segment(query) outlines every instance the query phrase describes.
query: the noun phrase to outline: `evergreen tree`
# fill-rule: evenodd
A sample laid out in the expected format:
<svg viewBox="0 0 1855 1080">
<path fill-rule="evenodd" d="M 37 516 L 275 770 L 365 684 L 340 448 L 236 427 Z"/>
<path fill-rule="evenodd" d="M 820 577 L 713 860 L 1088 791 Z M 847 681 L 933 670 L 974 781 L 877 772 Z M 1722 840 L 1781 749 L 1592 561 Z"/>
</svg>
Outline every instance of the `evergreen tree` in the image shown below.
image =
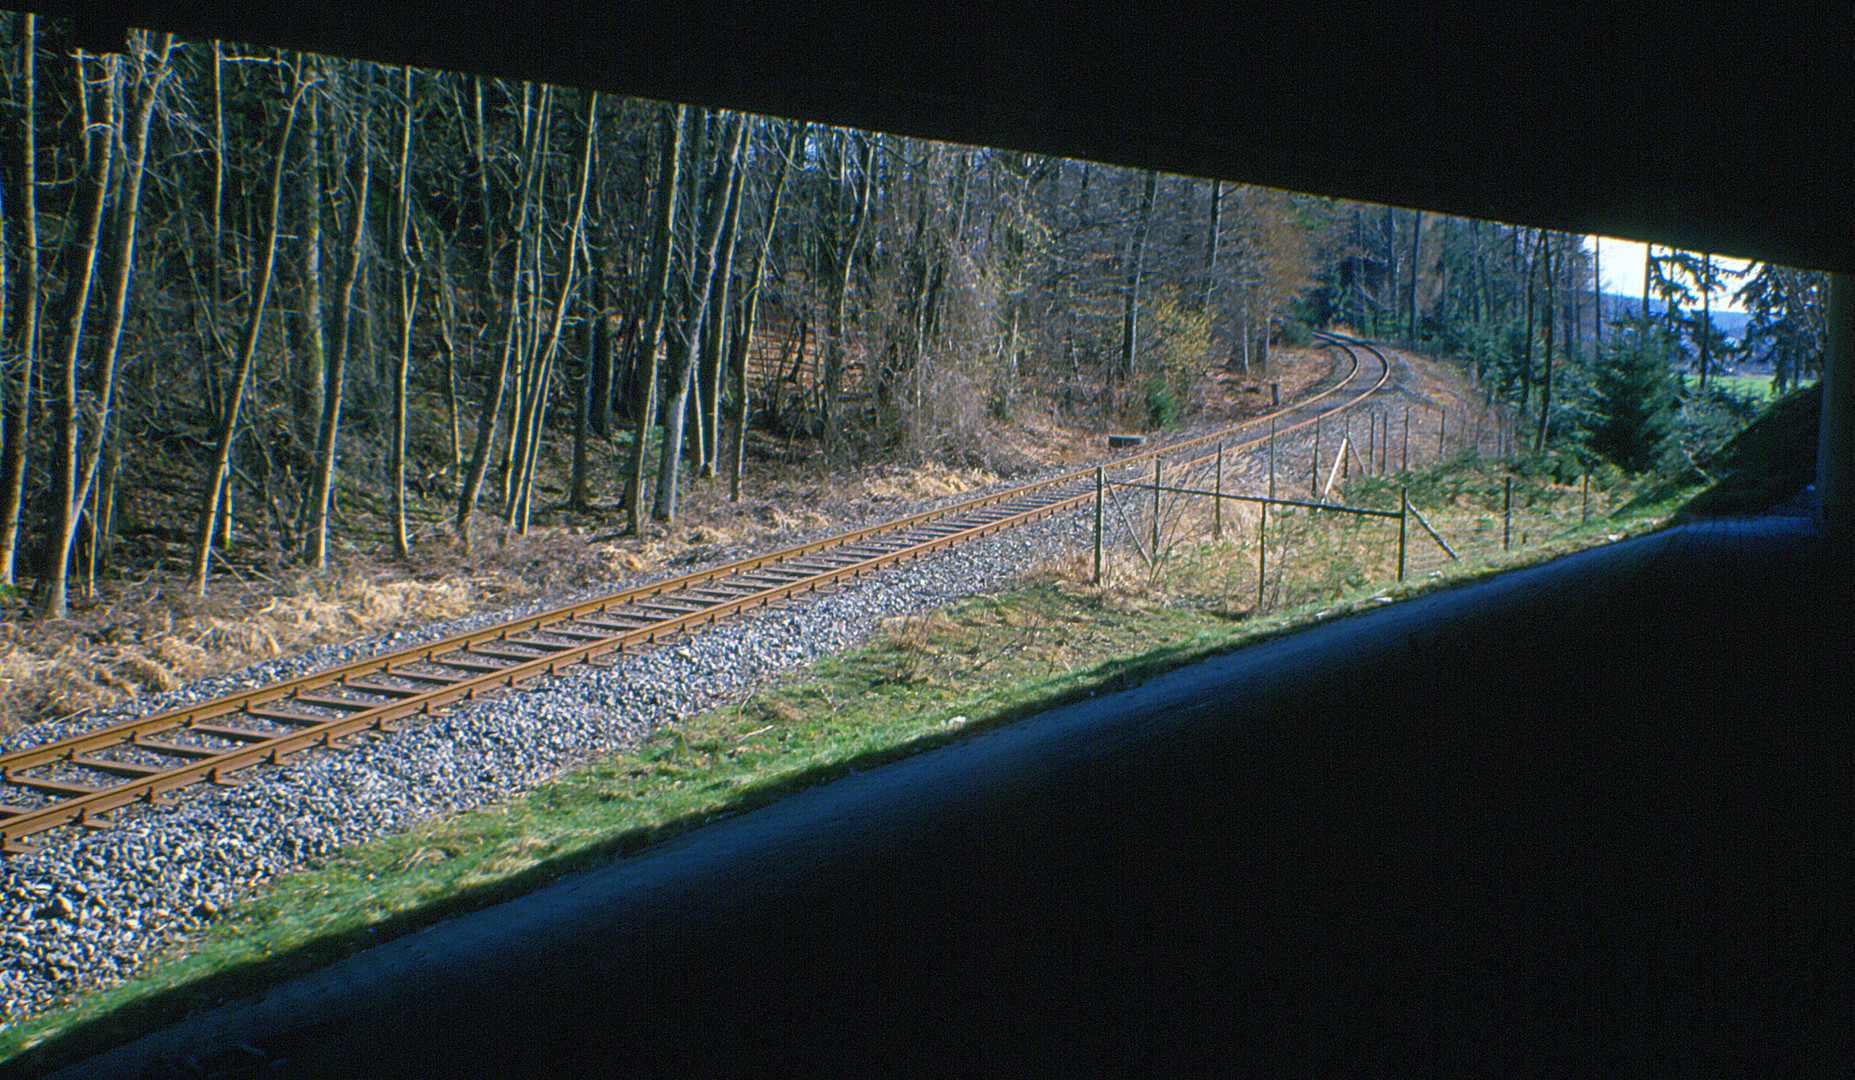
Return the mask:
<svg viewBox="0 0 1855 1080">
<path fill-rule="evenodd" d="M 1676 394 L 1669 370 L 1662 359 L 1666 345 L 1659 329 L 1651 329 L 1646 336 L 1640 328 L 1619 323 L 1606 345 L 1594 378 L 1591 414 L 1586 433 L 1587 444 L 1597 454 L 1630 472 L 1643 472 L 1657 465 L 1673 435 Z"/>
</svg>

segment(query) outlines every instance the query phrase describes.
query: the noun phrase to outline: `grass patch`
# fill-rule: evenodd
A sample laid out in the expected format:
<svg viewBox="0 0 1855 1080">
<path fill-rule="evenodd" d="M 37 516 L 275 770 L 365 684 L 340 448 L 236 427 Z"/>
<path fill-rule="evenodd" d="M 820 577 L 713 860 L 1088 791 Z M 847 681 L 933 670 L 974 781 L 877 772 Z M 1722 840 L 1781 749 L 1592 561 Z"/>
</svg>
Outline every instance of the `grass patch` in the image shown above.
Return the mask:
<svg viewBox="0 0 1855 1080">
<path fill-rule="evenodd" d="M 1768 375 L 1712 375 L 1710 379 L 1710 385 L 1714 385 L 1726 390 L 1737 396 L 1751 399 L 1763 403 L 1775 399 L 1773 378 Z"/>
<path fill-rule="evenodd" d="M 1236 597 L 1255 594 L 1253 550 L 1233 539 L 1173 544 L 1155 568 L 1124 563 L 1103 588 L 1086 582 L 1093 569 L 1084 555 L 1055 560 L 1035 570 L 1024 588 L 893 621 L 861 648 L 822 660 L 746 698 L 657 732 L 644 746 L 553 781 L 501 806 L 443 819 L 347 850 L 323 863 L 285 877 L 230 910 L 177 955 L 153 964 L 136 980 L 0 1031 L 0 1059 L 36 1072 L 80 1058 L 435 922 L 536 890 L 569 873 L 611 861 L 716 819 L 1063 704 L 1134 685 L 1214 654 L 1657 526 L 1673 511 L 1678 495 L 1620 517 L 1557 533 L 1551 542 L 1451 565 L 1449 571 L 1392 584 L 1384 559 L 1384 521 L 1337 529 L 1328 520 L 1301 522 L 1303 565 L 1319 567 L 1309 584 L 1262 617 Z M 1439 513 L 1447 500 L 1488 498 L 1488 477 L 1455 481 L 1440 473 L 1416 485 Z M 1554 482 L 1540 477 L 1523 513 L 1539 524 L 1565 512 Z M 1397 485 L 1357 483 L 1347 496 L 1365 503 L 1396 497 Z"/>
</svg>

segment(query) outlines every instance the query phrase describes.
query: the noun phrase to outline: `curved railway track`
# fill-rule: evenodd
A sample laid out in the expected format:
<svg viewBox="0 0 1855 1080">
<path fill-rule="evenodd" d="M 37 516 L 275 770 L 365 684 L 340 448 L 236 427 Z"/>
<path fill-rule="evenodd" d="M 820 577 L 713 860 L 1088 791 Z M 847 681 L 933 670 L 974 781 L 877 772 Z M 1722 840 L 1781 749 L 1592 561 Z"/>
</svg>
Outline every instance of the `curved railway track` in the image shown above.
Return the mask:
<svg viewBox="0 0 1855 1080">
<path fill-rule="evenodd" d="M 488 692 L 523 685 L 567 667 L 660 642 L 721 619 L 1080 506 L 1095 495 L 1093 467 L 955 504 L 410 648 L 166 711 L 0 755 L 0 852 L 20 854 L 44 849 L 26 838 L 69 826 L 108 828 L 112 811 L 138 803 L 171 804 L 177 790 L 202 783 L 240 785 L 242 772 L 318 747 L 338 747 L 366 730 L 382 730 Z M 1118 456 L 1110 467 L 1117 470 L 1165 454 L 1187 469 L 1213 459 L 1215 450 L 1184 457 L 1212 445 L 1241 450 L 1269 439 L 1250 432 L 1272 419 L 1278 436 L 1364 400 L 1390 380 L 1393 362 L 1375 347 L 1324 332 L 1319 339 L 1346 354 L 1325 387 L 1299 401 L 1230 428 Z M 1375 382 L 1361 391 L 1361 347 L 1383 367 Z"/>
</svg>

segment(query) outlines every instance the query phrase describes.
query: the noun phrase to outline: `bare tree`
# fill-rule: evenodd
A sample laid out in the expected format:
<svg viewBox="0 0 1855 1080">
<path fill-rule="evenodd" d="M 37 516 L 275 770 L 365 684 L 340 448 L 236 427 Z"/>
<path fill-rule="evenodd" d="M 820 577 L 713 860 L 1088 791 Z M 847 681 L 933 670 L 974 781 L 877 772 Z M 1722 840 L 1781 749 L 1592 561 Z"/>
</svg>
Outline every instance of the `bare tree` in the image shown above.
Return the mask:
<svg viewBox="0 0 1855 1080">
<path fill-rule="evenodd" d="M 357 178 L 344 245 L 345 252 L 336 287 L 334 349 L 328 365 L 327 384 L 319 425 L 311 491 L 307 505 L 309 512 L 304 538 L 306 559 L 319 570 L 326 566 L 329 522 L 351 337 L 352 300 L 366 231 L 366 210 L 371 181 L 371 116 L 372 66 L 361 64 L 357 66 L 361 84 L 358 99 L 352 102 L 358 124 Z"/>
<path fill-rule="evenodd" d="M 696 350 L 704 318 L 708 318 L 720 237 L 727 213 L 734 169 L 738 162 L 744 119 L 736 117 L 730 119 L 719 151 L 716 169 L 710 178 L 692 275 L 694 286 L 693 302 L 672 342 L 668 382 L 672 388 L 664 411 L 665 435 L 660 450 L 659 470 L 652 519 L 666 523 L 674 521 L 678 474 Z"/>
<path fill-rule="evenodd" d="M 322 224 L 321 205 L 322 186 L 320 160 L 321 128 L 321 93 L 307 96 L 308 129 L 304 143 L 303 174 L 299 199 L 299 247 L 300 309 L 297 319 L 297 352 L 303 362 L 296 385 L 299 427 L 305 442 L 318 439 L 325 402 L 328 375 L 321 275 Z"/>
<path fill-rule="evenodd" d="M 489 384 L 478 420 L 474 449 L 462 485 L 455 522 L 461 545 L 467 553 L 471 545 L 470 520 L 478 500 L 487 468 L 496 427 L 499 423 L 511 366 L 516 354 L 520 328 L 516 315 L 515 290 L 512 285 L 505 303 L 499 292 L 496 277 L 496 262 L 490 222 L 484 123 L 479 78 L 475 92 L 476 151 L 478 162 L 479 186 L 485 223 L 485 292 L 494 306 L 501 306 L 501 338 L 496 371 Z M 525 181 L 522 185 L 522 217 L 525 224 L 531 185 Z M 512 282 L 519 275 L 521 264 L 521 246 L 519 241 L 511 269 Z M 528 155 L 531 174 L 538 164 L 536 155 Z M 525 89 L 524 110 L 526 115 L 528 103 Z M 523 231 L 518 224 L 518 238 Z"/>
<path fill-rule="evenodd" d="M 30 426 L 35 363 L 38 349 L 40 284 L 36 162 L 36 15 L 21 14 L 20 137 L 17 177 L 17 212 L 21 270 L 16 315 L 11 321 L 12 341 L 16 341 L 18 377 L 11 377 L 12 363 L 0 369 L 0 377 L 5 375 L 3 449 L 0 453 L 0 584 L 14 585 Z M 0 351 L 5 349 L 9 338 L 0 335 Z"/>
<path fill-rule="evenodd" d="M 869 210 L 874 187 L 875 141 L 867 136 L 856 136 L 863 152 L 853 197 L 855 207 L 851 220 L 833 257 L 826 323 L 825 358 L 821 404 L 823 436 L 827 460 L 834 461 L 841 457 L 842 432 L 839 400 L 846 354 L 845 329 L 850 281 L 856 257 L 869 216 Z"/>
<path fill-rule="evenodd" d="M 264 249 L 235 372 L 220 426 L 197 523 L 191 574 L 192 589 L 203 596 L 208 581 L 214 526 L 219 514 L 222 492 L 228 475 L 232 448 L 244 392 L 253 364 L 273 275 L 279 232 L 283 178 L 291 135 L 301 100 L 310 83 L 302 77 L 301 55 L 296 58 L 297 84 L 286 109 L 269 183 L 269 202 Z"/>
<path fill-rule="evenodd" d="M 645 327 L 638 340 L 639 406 L 622 500 L 627 518 L 627 533 L 641 535 L 641 514 L 648 436 L 655 423 L 659 376 L 657 358 L 669 296 L 670 263 L 674 236 L 683 143 L 687 124 L 687 106 L 666 107 L 660 160 L 657 175 L 650 266 L 646 285 L 648 310 Z"/>
<path fill-rule="evenodd" d="M 1137 351 L 1139 298 L 1142 282 L 1148 229 L 1152 213 L 1157 174 L 1149 170 L 1146 175 L 1135 231 L 1129 241 L 1126 259 L 1126 274 L 1123 298 L 1119 360 L 1116 370 L 1117 380 L 1124 386 L 1132 379 Z"/>
<path fill-rule="evenodd" d="M 67 485 L 53 504 L 54 518 L 48 548 L 44 586 L 48 612 L 56 610 L 61 618 L 66 600 L 68 568 L 78 525 L 78 511 L 88 499 L 103 455 L 103 444 L 110 427 L 118 356 L 133 266 L 150 121 L 160 89 L 167 76 L 173 35 L 164 35 L 151 54 L 144 35 L 137 34 L 135 52 L 140 97 L 127 126 L 125 167 L 116 202 L 115 236 L 117 243 L 110 269 L 103 329 L 98 341 L 91 407 L 79 421 L 85 433 L 71 466 L 60 469 L 60 480 Z M 97 524 L 97 514 L 90 517 L 93 531 Z"/>
<path fill-rule="evenodd" d="M 408 66 L 403 69 L 404 122 L 402 127 L 394 217 L 394 237 L 401 321 L 394 384 L 393 429 L 390 469 L 393 475 L 392 526 L 395 554 L 402 560 L 410 557 L 407 517 L 405 474 L 409 375 L 412 333 L 420 286 L 420 272 L 410 255 L 410 184 L 412 133 L 414 124 L 413 69 Z"/>
<path fill-rule="evenodd" d="M 737 336 L 733 363 L 737 409 L 734 425 L 730 497 L 732 501 L 740 501 L 745 451 L 745 436 L 749 413 L 748 353 L 756 327 L 769 251 L 778 220 L 778 213 L 792 163 L 802 146 L 808 125 L 794 124 L 786 147 L 781 151 L 778 169 L 766 213 L 766 219 L 746 292 L 740 330 Z"/>
<path fill-rule="evenodd" d="M 1540 405 L 1535 443 L 1535 452 L 1544 451 L 1551 406 L 1553 369 L 1554 310 L 1553 250 L 1542 234 L 1542 244 L 1544 263 L 1543 271 L 1546 290 L 1544 306 L 1545 317 L 1544 321 L 1543 364 Z"/>
<path fill-rule="evenodd" d="M 103 218 L 116 143 L 114 128 L 119 101 L 119 72 L 115 57 L 101 59 L 104 76 L 106 105 L 101 136 L 86 127 L 90 173 L 82 215 L 81 234 L 66 285 L 60 319 L 57 359 L 61 390 L 53 488 L 63 503 L 52 507 L 52 528 L 55 536 L 74 530 L 77 508 L 74 504 L 79 432 L 78 382 L 80 347 L 100 243 Z M 65 565 L 55 565 L 48 552 L 43 556 L 39 579 L 39 608 L 47 618 L 62 619 L 67 614 L 67 581 Z M 88 96 L 87 56 L 80 48 L 72 53 L 80 94 Z"/>
<path fill-rule="evenodd" d="M 529 520 L 535 464 L 538 457 L 540 435 L 545 422 L 546 406 L 545 389 L 549 385 L 565 322 L 566 312 L 577 285 L 576 276 L 580 254 L 586 200 L 590 185 L 592 154 L 597 128 L 598 93 L 589 91 L 574 211 L 566 245 L 567 263 L 549 326 L 548 339 L 537 361 L 539 372 L 535 379 L 535 399 L 530 408 L 528 443 L 521 477 L 514 525 L 518 532 L 526 533 Z"/>
<path fill-rule="evenodd" d="M 711 276 L 711 302 L 703 335 L 699 415 L 704 436 L 699 456 L 701 477 L 715 477 L 720 453 L 720 391 L 725 357 L 728 316 L 731 310 L 733 260 L 740 214 L 745 170 L 736 167 L 728 200 L 727 217 L 719 243 L 719 250 Z"/>
</svg>

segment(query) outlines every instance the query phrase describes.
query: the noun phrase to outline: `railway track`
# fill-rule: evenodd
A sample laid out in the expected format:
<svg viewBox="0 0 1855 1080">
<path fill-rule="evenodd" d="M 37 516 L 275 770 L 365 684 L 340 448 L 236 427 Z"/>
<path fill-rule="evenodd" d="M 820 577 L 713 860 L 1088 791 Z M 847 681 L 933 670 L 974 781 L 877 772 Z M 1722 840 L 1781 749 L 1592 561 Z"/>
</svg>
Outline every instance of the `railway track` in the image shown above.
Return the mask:
<svg viewBox="0 0 1855 1080">
<path fill-rule="evenodd" d="M 43 850 L 46 843 L 27 839 L 62 828 L 111 828 L 113 812 L 138 804 L 172 805 L 176 791 L 199 784 L 240 785 L 250 771 L 316 748 L 341 747 L 364 732 L 386 730 L 477 696 L 533 682 L 571 666 L 654 645 L 715 622 L 1080 506 L 1095 495 L 1093 467 L 996 493 L 410 648 L 0 754 L 0 853 L 23 854 Z M 1275 434 L 1288 433 L 1365 399 L 1391 379 L 1392 360 L 1365 343 L 1324 333 L 1319 338 L 1345 355 L 1327 386 L 1289 405 L 1231 428 L 1117 456 L 1110 467 L 1119 470 L 1166 454 L 1177 468 L 1204 464 L 1222 449 L 1254 447 L 1270 437 L 1252 432 L 1272 420 Z M 1382 366 L 1376 380 L 1362 390 L 1361 348 Z"/>
</svg>

